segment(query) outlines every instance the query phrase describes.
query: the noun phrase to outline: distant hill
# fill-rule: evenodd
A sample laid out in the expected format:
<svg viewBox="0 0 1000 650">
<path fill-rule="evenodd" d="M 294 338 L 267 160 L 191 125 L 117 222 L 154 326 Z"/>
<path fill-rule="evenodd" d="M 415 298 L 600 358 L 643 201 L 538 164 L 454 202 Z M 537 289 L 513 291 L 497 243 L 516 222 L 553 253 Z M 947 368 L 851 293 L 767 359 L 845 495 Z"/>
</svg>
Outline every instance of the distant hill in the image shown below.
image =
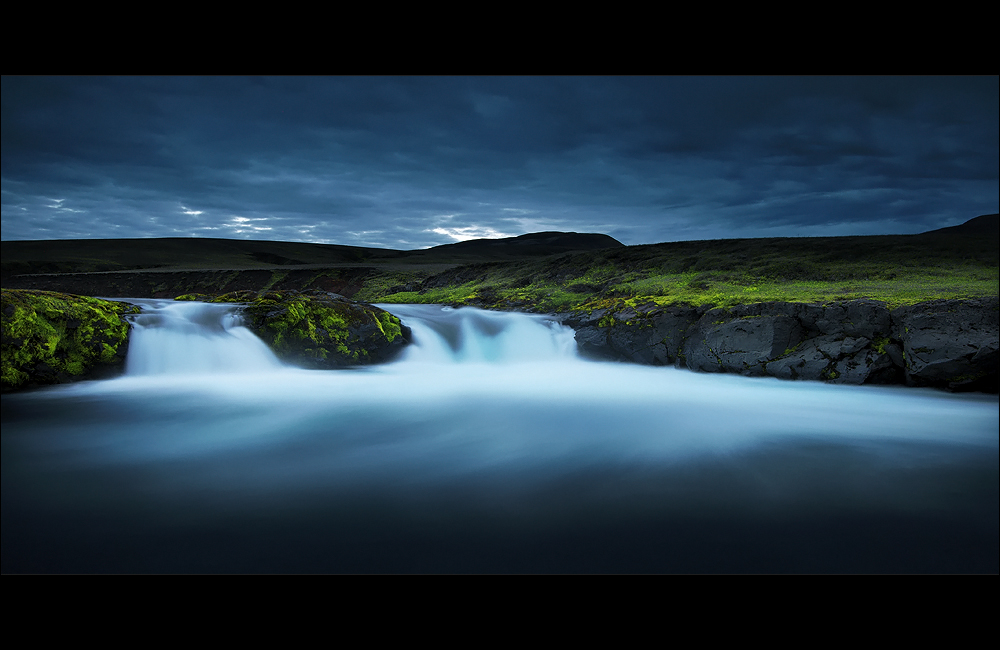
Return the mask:
<svg viewBox="0 0 1000 650">
<path fill-rule="evenodd" d="M 536 257 L 574 251 L 588 251 L 624 246 L 620 242 L 604 234 L 543 232 L 502 239 L 468 241 L 412 251 L 325 244 L 204 238 L 97 239 L 71 240 L 0 241 L 3 277 L 24 274 L 39 274 L 159 269 L 235 269 L 390 265 L 394 264 L 451 265 L 473 261 L 494 261 Z"/>
<path fill-rule="evenodd" d="M 927 235 L 958 235 L 1000 239 L 1000 214 L 989 214 L 976 217 L 960 225 L 943 228 L 925 232 L 920 234 Z"/>
<path fill-rule="evenodd" d="M 203 238 L 149 238 L 145 239 L 106 239 L 7 241 L 0 242 L 3 276 L 30 273 L 54 273 L 183 268 L 196 269 L 231 269 L 268 268 L 272 266 L 362 264 L 372 258 L 390 259 L 405 253 L 394 250 L 322 244 Z"/>
<path fill-rule="evenodd" d="M 477 239 L 437 246 L 423 251 L 412 251 L 411 255 L 443 256 L 458 255 L 465 257 L 480 257 L 486 259 L 495 259 L 528 256 L 542 256 L 577 251 L 589 251 L 623 247 L 624 244 L 605 234 L 551 231 L 527 234 L 508 238 L 486 239 Z"/>
</svg>

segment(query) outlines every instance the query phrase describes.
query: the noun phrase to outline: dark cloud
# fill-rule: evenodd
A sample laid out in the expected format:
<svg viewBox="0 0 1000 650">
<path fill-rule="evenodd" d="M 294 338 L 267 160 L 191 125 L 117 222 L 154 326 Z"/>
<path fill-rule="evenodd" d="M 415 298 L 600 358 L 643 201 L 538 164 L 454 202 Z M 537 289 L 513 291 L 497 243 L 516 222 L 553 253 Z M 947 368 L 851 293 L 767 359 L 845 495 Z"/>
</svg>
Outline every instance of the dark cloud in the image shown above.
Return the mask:
<svg viewBox="0 0 1000 650">
<path fill-rule="evenodd" d="M 466 78 L 102 78 L 4 77 L 2 83 L 2 214 L 4 239 L 178 236 L 242 237 L 412 248 L 451 242 L 460 237 L 514 235 L 539 230 L 604 231 L 628 243 L 724 237 L 904 233 L 951 225 L 998 209 L 998 77 L 788 78 L 784 77 Z"/>
</svg>

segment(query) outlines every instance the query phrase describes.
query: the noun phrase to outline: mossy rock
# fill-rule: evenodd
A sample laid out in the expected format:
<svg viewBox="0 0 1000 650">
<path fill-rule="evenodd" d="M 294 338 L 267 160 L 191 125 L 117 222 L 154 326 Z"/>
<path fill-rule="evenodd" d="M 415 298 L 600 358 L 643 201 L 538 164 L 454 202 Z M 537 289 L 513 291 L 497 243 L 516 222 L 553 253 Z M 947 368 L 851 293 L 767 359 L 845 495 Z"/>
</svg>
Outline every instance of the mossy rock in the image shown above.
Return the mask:
<svg viewBox="0 0 1000 650">
<path fill-rule="evenodd" d="M 255 332 L 283 360 L 303 367 L 326 369 L 378 363 L 390 360 L 411 340 L 410 331 L 393 315 L 369 304 L 352 301 L 336 295 L 320 291 L 270 291 L 257 294 L 252 292 L 236 292 L 215 297 L 212 302 L 245 302 L 241 311 L 248 328 Z"/>
<path fill-rule="evenodd" d="M 112 375 L 123 370 L 130 325 L 124 318 L 126 314 L 139 313 L 139 307 L 130 304 L 56 292 L 2 289 L 2 388 L 4 392 L 25 388 Z"/>
</svg>

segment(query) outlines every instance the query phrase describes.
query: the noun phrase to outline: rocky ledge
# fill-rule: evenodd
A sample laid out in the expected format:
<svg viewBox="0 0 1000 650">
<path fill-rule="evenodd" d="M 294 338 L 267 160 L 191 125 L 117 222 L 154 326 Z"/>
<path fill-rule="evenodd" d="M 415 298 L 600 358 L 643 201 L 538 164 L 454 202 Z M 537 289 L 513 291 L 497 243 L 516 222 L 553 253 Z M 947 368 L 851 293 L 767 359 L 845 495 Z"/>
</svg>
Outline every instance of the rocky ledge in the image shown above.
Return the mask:
<svg viewBox="0 0 1000 650">
<path fill-rule="evenodd" d="M 589 314 L 562 315 L 565 323 L 573 327 L 582 354 L 653 365 L 672 365 L 705 372 L 721 372 L 848 384 L 903 384 L 966 391 L 998 392 L 998 298 L 993 298 L 933 301 L 890 310 L 885 303 L 869 300 L 837 302 L 824 305 L 776 302 L 737 306 L 733 308 L 661 307 L 651 303 L 617 311 L 597 310 Z"/>
<path fill-rule="evenodd" d="M 328 369 L 386 362 L 398 354 L 411 339 L 411 332 L 397 317 L 373 305 L 351 301 L 339 295 L 321 291 L 270 291 L 266 292 L 238 291 L 217 296 L 190 294 L 179 296 L 176 300 L 203 300 L 209 302 L 225 302 L 242 303 L 241 311 L 247 327 L 271 347 L 275 354 L 284 361 L 307 368 Z"/>
</svg>

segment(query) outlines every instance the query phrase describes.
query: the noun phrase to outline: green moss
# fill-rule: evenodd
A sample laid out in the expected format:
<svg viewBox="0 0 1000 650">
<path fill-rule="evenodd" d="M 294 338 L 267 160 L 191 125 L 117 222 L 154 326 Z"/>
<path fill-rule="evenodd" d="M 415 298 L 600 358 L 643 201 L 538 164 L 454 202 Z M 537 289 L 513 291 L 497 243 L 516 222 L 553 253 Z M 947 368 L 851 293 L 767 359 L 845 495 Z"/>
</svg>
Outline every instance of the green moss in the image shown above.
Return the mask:
<svg viewBox="0 0 1000 650">
<path fill-rule="evenodd" d="M 955 384 L 962 384 L 974 382 L 986 377 L 990 374 L 987 370 L 976 373 L 959 375 L 949 378 L 948 382 Z"/>
<path fill-rule="evenodd" d="M 242 311 L 250 327 L 282 358 L 316 367 L 328 367 L 376 361 L 380 358 L 371 351 L 381 349 L 402 335 L 402 324 L 397 317 L 373 306 L 331 297 L 323 292 L 255 292 L 239 291 L 212 298 L 212 302 L 239 302 L 245 304 Z"/>
<path fill-rule="evenodd" d="M 398 337 L 402 335 L 402 328 L 400 320 L 388 312 L 382 311 L 376 315 L 375 322 L 379 327 L 388 342 L 392 342 Z"/>
<path fill-rule="evenodd" d="M 777 358 L 781 358 L 786 357 L 794 353 L 801 347 L 802 343 L 801 342 L 793 346 L 785 349 Z"/>
<path fill-rule="evenodd" d="M 288 276 L 288 272 L 280 271 L 274 271 L 271 276 L 269 280 L 261 290 L 266 292 L 276 285 L 282 281 Z"/>
<path fill-rule="evenodd" d="M 886 346 L 890 344 L 891 340 L 887 337 L 875 337 L 872 342 L 872 348 L 880 354 L 886 354 Z"/>
<path fill-rule="evenodd" d="M 129 327 L 123 315 L 139 312 L 138 307 L 124 303 L 54 292 L 9 290 L 2 289 L 2 390 L 12 390 L 31 384 L 59 383 L 83 376 L 100 364 L 113 364 L 123 361 Z"/>
</svg>

